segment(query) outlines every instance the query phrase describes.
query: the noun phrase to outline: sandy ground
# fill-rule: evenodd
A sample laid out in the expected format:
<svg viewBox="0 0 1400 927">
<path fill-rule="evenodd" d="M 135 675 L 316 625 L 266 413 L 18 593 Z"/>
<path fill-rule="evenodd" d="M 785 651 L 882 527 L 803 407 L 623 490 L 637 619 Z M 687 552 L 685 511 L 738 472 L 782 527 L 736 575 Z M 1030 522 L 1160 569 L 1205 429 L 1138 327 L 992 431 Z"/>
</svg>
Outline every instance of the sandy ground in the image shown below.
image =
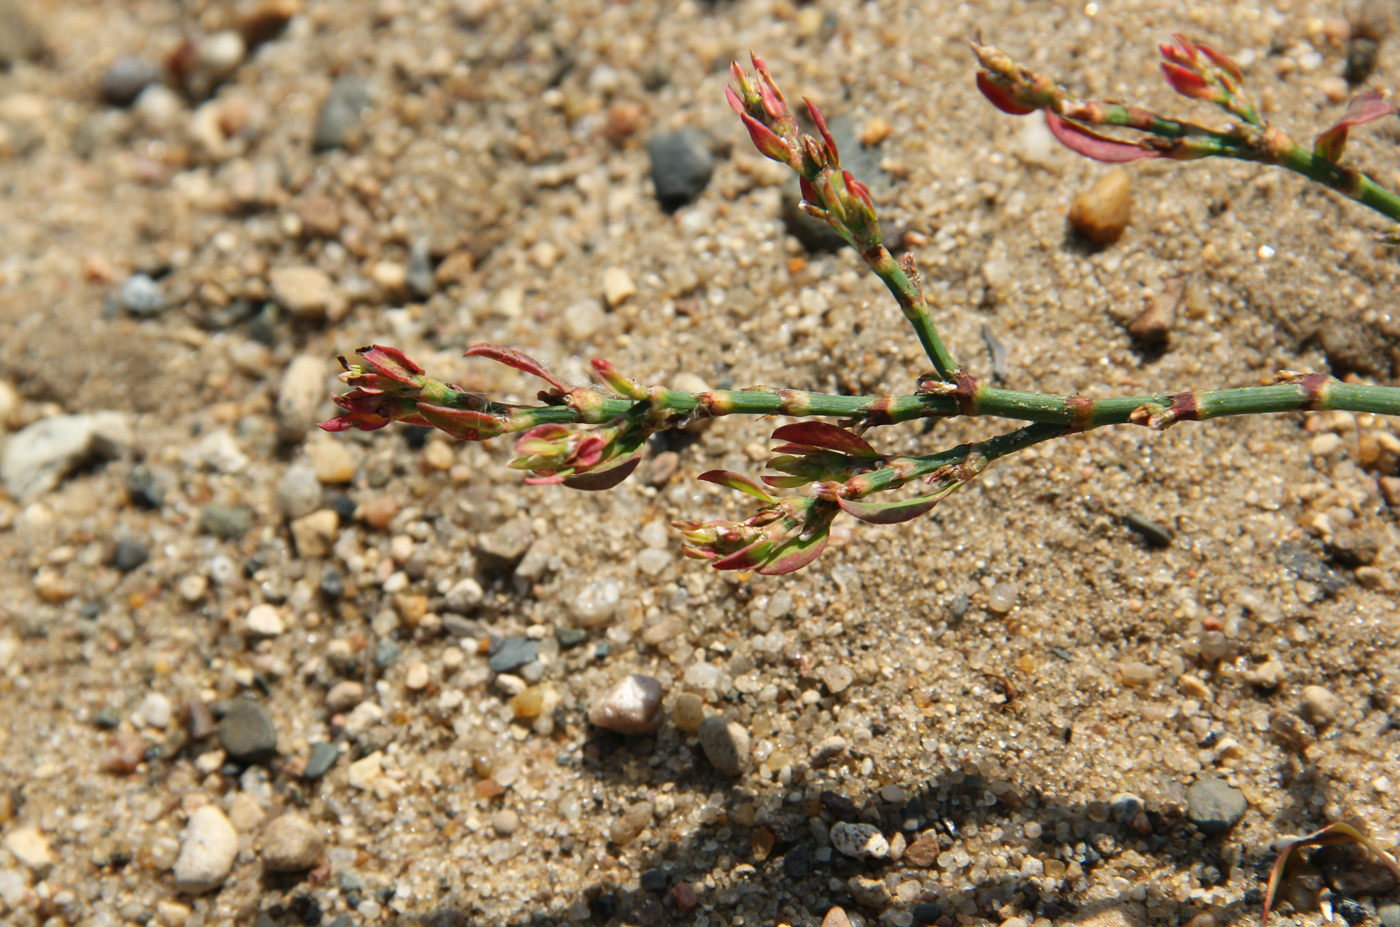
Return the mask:
<svg viewBox="0 0 1400 927">
<path fill-rule="evenodd" d="M 933 515 L 899 528 L 844 527 L 820 563 L 788 578 L 722 575 L 681 559 L 669 519 L 740 516 L 736 497 L 692 479 L 715 466 L 757 472 L 775 421 L 720 420 L 610 494 L 523 486 L 504 442 L 471 447 L 396 431 L 331 437 L 305 427 L 330 412 L 335 356 L 372 341 L 400 346 L 442 378 L 527 399 L 535 387 L 513 372 L 458 356 L 483 339 L 530 349 L 577 382 L 597 355 L 643 382 L 905 393 L 926 364 L 893 305 L 850 253 L 807 253 L 780 221 L 781 171 L 753 154 L 721 95 L 730 58 L 759 49 L 790 96 L 811 95 L 832 115 L 890 124 L 878 154 L 882 212 L 921 262 L 947 343 L 977 373 L 992 370 L 985 333 L 1004 347 L 1007 385 L 1092 395 L 1262 383 L 1280 369 L 1331 371 L 1382 384 L 1394 381 L 1396 257 L 1370 240 L 1380 220 L 1293 177 L 1236 164 L 1151 164 L 1133 169 L 1134 224 L 1116 246 L 1090 249 L 1066 234 L 1067 206 L 1104 169 L 1054 148 L 1039 122 L 1006 118 L 977 96 L 963 39 L 976 33 L 1089 93 L 1184 110 L 1156 77 L 1154 43 L 1181 29 L 1239 55 L 1268 114 L 1303 137 L 1337 116 L 1343 8 L 1327 4 L 774 2 L 338 3 L 21 3 L 49 50 L 0 74 L 0 435 L 55 416 L 112 412 L 80 466 L 51 488 L 0 496 L 0 912 L 5 924 L 363 924 L 392 923 L 762 925 L 871 924 L 1223 924 L 1255 921 L 1275 840 L 1356 816 L 1392 845 L 1400 822 L 1397 529 L 1380 482 L 1396 470 L 1398 423 L 1343 413 L 1077 435 L 1000 463 Z M 97 89 L 118 54 L 162 62 L 184 40 L 278 21 L 279 10 L 298 14 L 256 49 L 192 68 L 189 87 L 115 107 Z M 1335 853 L 1295 879 L 1283 919 L 1400 919 L 1393 879 Z M 698 201 L 667 215 L 653 197 L 646 140 L 683 127 L 707 134 L 717 160 Z M 662 682 L 667 721 L 657 734 L 628 737 L 588 726 L 588 705 L 634 671 Z M 202 895 L 179 891 L 172 870 L 201 807 L 232 821 L 237 855 Z M 721 774 L 671 712 L 687 693 L 747 732 L 751 751 L 739 776 Z M 335 149 L 312 151 L 318 111 L 337 79 L 360 79 L 369 106 Z M 929 451 L 1002 430 L 1004 422 L 955 422 L 874 432 L 881 448 Z M 1123 324 L 1170 287 L 1185 291 L 1166 351 L 1137 351 Z M 217 720 L 247 702 L 275 726 L 275 752 L 242 763 Z M 1348 156 L 1388 184 L 1400 181 L 1388 126 L 1358 132 Z M 890 848 L 877 859 L 832 850 L 841 822 L 870 824 Z M 535 643 L 538 659 L 498 677 L 487 658 L 507 637 Z M 1247 809 L 1214 829 L 1197 784 Z M 1125 526 L 1131 514 L 1172 532 L 1162 548 Z M 1388 87 L 1397 49 L 1384 41 L 1372 86 Z M 316 743 L 337 760 L 321 778 L 306 775 Z M 123 289 L 134 273 L 151 277 L 160 300 Z M 846 749 L 823 763 L 812 752 L 836 736 Z M 634 293 L 600 304 L 624 274 Z"/>
</svg>

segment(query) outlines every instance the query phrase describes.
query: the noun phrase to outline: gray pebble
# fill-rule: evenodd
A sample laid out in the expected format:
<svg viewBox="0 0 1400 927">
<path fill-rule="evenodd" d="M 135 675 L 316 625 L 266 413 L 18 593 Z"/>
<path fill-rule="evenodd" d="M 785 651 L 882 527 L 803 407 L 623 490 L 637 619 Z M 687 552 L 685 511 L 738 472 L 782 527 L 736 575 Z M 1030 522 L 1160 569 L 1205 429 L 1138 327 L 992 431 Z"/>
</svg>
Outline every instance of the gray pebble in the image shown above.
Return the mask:
<svg viewBox="0 0 1400 927">
<path fill-rule="evenodd" d="M 300 814 L 288 813 L 276 818 L 265 827 L 262 836 L 261 854 L 264 866 L 267 870 L 275 872 L 301 872 L 314 867 L 321 858 L 324 848 L 324 842 L 320 830 Z"/>
<path fill-rule="evenodd" d="M 715 769 L 725 775 L 738 776 L 746 769 L 750 758 L 750 736 L 746 729 L 736 722 L 730 721 L 721 716 L 712 716 L 701 722 L 698 733 L 700 744 L 708 760 Z"/>
<path fill-rule="evenodd" d="M 299 442 L 316 422 L 317 414 L 328 394 L 326 387 L 327 370 L 325 360 L 319 355 L 303 354 L 293 358 L 284 371 L 278 387 L 276 406 L 279 439 L 289 442 Z"/>
<path fill-rule="evenodd" d="M 705 136 L 693 128 L 674 132 L 658 134 L 649 141 L 647 147 L 651 165 L 651 176 L 657 200 L 665 211 L 672 212 L 692 202 L 702 194 L 710 180 L 714 165 L 714 159 Z"/>
<path fill-rule="evenodd" d="M 149 550 L 141 542 L 128 538 L 124 538 L 117 541 L 113 555 L 113 565 L 123 572 L 130 572 L 138 568 L 146 562 L 149 556 Z"/>
<path fill-rule="evenodd" d="M 155 65 L 136 55 L 124 54 L 114 59 L 100 79 L 99 90 L 104 102 L 117 107 L 129 107 L 144 88 L 160 78 L 159 70 Z"/>
<path fill-rule="evenodd" d="M 1170 529 L 1136 513 L 1129 513 L 1123 516 L 1123 523 L 1127 528 L 1140 536 L 1149 547 L 1164 548 L 1171 545 L 1174 535 Z"/>
<path fill-rule="evenodd" d="M 497 673 L 507 673 L 538 660 L 538 642 L 523 636 L 513 636 L 504 639 L 498 649 L 488 658 L 488 668 Z"/>
<path fill-rule="evenodd" d="M 215 503 L 207 506 L 202 510 L 199 523 L 202 530 L 207 533 L 226 540 L 238 539 L 251 528 L 253 520 L 252 510 L 245 507 L 219 504 Z"/>
<path fill-rule="evenodd" d="M 179 891 L 191 894 L 202 894 L 218 888 L 228 878 L 238 851 L 238 835 L 232 824 L 221 810 L 213 805 L 203 805 L 192 814 L 182 836 L 182 845 L 173 869 L 175 887 Z"/>
<path fill-rule="evenodd" d="M 335 745 L 327 742 L 318 742 L 312 745 L 309 757 L 302 775 L 304 779 L 314 780 L 323 777 L 335 764 L 339 756 L 339 751 Z"/>
<path fill-rule="evenodd" d="M 418 299 L 425 299 L 435 291 L 436 287 L 435 275 L 429 243 L 425 240 L 418 240 L 410 250 L 405 282 L 410 293 Z"/>
<path fill-rule="evenodd" d="M 494 529 L 479 536 L 477 540 L 477 551 L 487 558 L 513 565 L 524 556 L 535 539 L 528 519 L 523 516 L 511 519 Z"/>
<path fill-rule="evenodd" d="M 370 105 L 367 83 L 357 78 L 347 76 L 338 79 L 319 109 L 313 133 L 312 146 L 314 151 L 323 151 L 343 147 L 351 142 L 360 125 L 363 110 Z"/>
<path fill-rule="evenodd" d="M 125 487 L 129 500 L 138 507 L 153 510 L 161 508 L 164 501 L 164 491 L 155 473 L 145 466 L 137 466 L 132 469 L 126 478 Z"/>
<path fill-rule="evenodd" d="M 588 638 L 588 633 L 583 629 L 567 627 L 556 627 L 554 633 L 561 648 L 568 649 L 575 647 L 583 643 Z"/>
<path fill-rule="evenodd" d="M 1248 807 L 1248 803 L 1242 791 L 1231 786 L 1223 779 L 1209 777 L 1198 780 L 1186 790 L 1187 817 L 1204 835 L 1215 836 L 1227 832 L 1242 819 Z"/>
<path fill-rule="evenodd" d="M 47 417 L 27 426 L 11 436 L 5 444 L 0 462 L 0 476 L 11 496 L 23 504 L 33 501 L 57 486 L 72 471 L 93 459 L 113 459 L 125 453 L 132 443 L 132 434 L 125 415 L 115 412 L 101 412 L 93 414 L 63 415 Z"/>
<path fill-rule="evenodd" d="M 218 737 L 229 758 L 241 763 L 258 763 L 267 761 L 276 756 L 277 730 L 270 716 L 262 706 L 251 701 L 241 700 L 234 703 L 219 723 Z"/>
<path fill-rule="evenodd" d="M 1124 823 L 1131 822 L 1145 807 L 1143 799 L 1135 794 L 1125 792 L 1116 794 L 1110 799 L 1110 810 L 1114 819 Z"/>
<path fill-rule="evenodd" d="M 658 894 L 666 890 L 669 879 L 663 869 L 651 869 L 642 873 L 640 877 L 640 887 L 646 892 Z"/>
<path fill-rule="evenodd" d="M 815 746 L 811 752 L 811 763 L 813 767 L 820 767 L 825 765 L 845 753 L 848 747 L 848 741 L 837 734 L 827 738 Z"/>
<path fill-rule="evenodd" d="M 161 314 L 168 308 L 169 302 L 160 284 L 148 275 L 139 273 L 127 278 L 121 285 L 117 294 L 118 301 L 123 309 L 138 317 L 153 317 Z"/>
<path fill-rule="evenodd" d="M 1379 920 L 1382 927 L 1400 927 L 1400 903 L 1390 903 L 1379 906 L 1378 911 Z"/>
<path fill-rule="evenodd" d="M 316 477 L 314 467 L 305 462 L 298 462 L 289 467 L 282 476 L 276 491 L 276 499 L 279 511 L 286 520 L 295 520 L 311 513 L 319 508 L 322 500 L 322 486 Z"/>
<path fill-rule="evenodd" d="M 889 851 L 889 843 L 880 830 L 872 824 L 839 821 L 830 828 L 830 839 L 836 851 L 846 856 L 856 858 L 885 858 Z"/>
<path fill-rule="evenodd" d="M 376 646 L 374 660 L 376 667 L 381 670 L 386 669 L 395 662 L 401 653 L 401 647 L 391 639 L 386 638 L 380 640 Z"/>
<path fill-rule="evenodd" d="M 591 706 L 588 717 L 590 722 L 599 727 L 619 733 L 630 735 L 650 733 L 660 728 L 664 720 L 663 700 L 663 688 L 658 680 L 641 674 L 630 674 L 617 682 Z"/>
</svg>

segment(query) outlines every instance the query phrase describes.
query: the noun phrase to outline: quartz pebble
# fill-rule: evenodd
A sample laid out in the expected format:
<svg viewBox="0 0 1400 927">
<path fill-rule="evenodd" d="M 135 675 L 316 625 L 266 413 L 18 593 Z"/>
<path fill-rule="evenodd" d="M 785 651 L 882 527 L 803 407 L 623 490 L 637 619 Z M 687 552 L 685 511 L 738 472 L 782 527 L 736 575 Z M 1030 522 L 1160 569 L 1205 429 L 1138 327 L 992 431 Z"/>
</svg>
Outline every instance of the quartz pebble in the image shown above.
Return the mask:
<svg viewBox="0 0 1400 927">
<path fill-rule="evenodd" d="M 302 320 L 316 321 L 325 317 L 332 301 L 333 285 L 329 276 L 318 268 L 307 266 L 293 266 L 272 269 L 268 277 L 273 299 L 294 316 Z"/>
<path fill-rule="evenodd" d="M 619 681 L 594 703 L 589 712 L 589 721 L 596 726 L 624 734 L 632 735 L 650 733 L 660 728 L 664 719 L 662 704 L 663 691 L 660 683 L 654 678 L 639 674 L 631 674 Z"/>
<path fill-rule="evenodd" d="M 720 716 L 713 716 L 704 720 L 699 726 L 698 733 L 700 744 L 711 765 L 723 775 L 737 776 L 743 773 L 750 760 L 750 735 L 743 725 Z"/>
<path fill-rule="evenodd" d="M 687 733 L 696 733 L 699 729 L 705 715 L 704 702 L 701 697 L 693 693 L 686 692 L 679 695 L 676 700 L 673 709 L 673 717 L 677 727 Z"/>
<path fill-rule="evenodd" d="M 1322 730 L 1332 725 L 1343 710 L 1343 704 L 1340 698 L 1326 688 L 1314 684 L 1302 688 L 1298 711 L 1298 715 L 1318 730 Z"/>
<path fill-rule="evenodd" d="M 290 525 L 293 540 L 298 556 L 304 558 L 324 558 L 330 555 L 339 532 L 339 516 L 334 509 L 327 508 L 316 511 L 292 521 Z"/>
<path fill-rule="evenodd" d="M 139 724 L 162 730 L 168 726 L 172 718 L 173 708 L 169 698 L 162 694 L 153 692 L 146 695 L 138 706 L 135 715 Z"/>
<path fill-rule="evenodd" d="M 621 816 L 616 819 L 609 829 L 608 835 L 610 840 L 619 845 L 624 845 L 636 839 L 650 824 L 653 818 L 654 808 L 650 802 L 641 801 L 629 805 Z"/>
<path fill-rule="evenodd" d="M 261 841 L 261 855 L 265 869 L 276 872 L 300 872 L 313 868 L 321 858 L 324 848 L 323 839 L 320 830 L 300 814 L 288 813 L 277 817 L 264 828 Z"/>
<path fill-rule="evenodd" d="M 831 842 L 836 851 L 846 856 L 857 858 L 885 858 L 889 851 L 889 843 L 878 828 L 870 824 L 839 821 L 830 828 Z"/>
<path fill-rule="evenodd" d="M 843 664 L 828 664 L 819 670 L 819 676 L 831 694 L 835 695 L 841 693 L 851 685 L 855 677 L 854 672 L 848 667 Z"/>
<path fill-rule="evenodd" d="M 255 636 L 274 637 L 282 634 L 285 629 L 284 624 L 276 608 L 269 604 L 264 603 L 253 606 L 245 616 L 245 627 L 248 633 Z"/>
<path fill-rule="evenodd" d="M 218 888 L 228 878 L 238 851 L 238 835 L 232 824 L 222 810 L 213 805 L 203 805 L 192 814 L 182 836 L 182 845 L 173 869 L 176 890 L 189 894 L 202 894 Z"/>
<path fill-rule="evenodd" d="M 1005 614 L 1011 611 L 1015 605 L 1018 597 L 1018 589 L 1014 584 L 1005 582 L 994 585 L 987 595 L 987 609 L 994 614 Z"/>
<path fill-rule="evenodd" d="M 40 876 L 46 875 L 54 862 L 48 840 L 38 828 L 33 826 L 17 827 L 5 836 L 3 846 L 23 866 Z"/>
<path fill-rule="evenodd" d="M 1131 175 L 1123 168 L 1115 168 L 1076 196 L 1069 211 L 1069 223 L 1075 232 L 1100 245 L 1112 244 L 1121 238 L 1131 219 L 1132 205 Z"/>
<path fill-rule="evenodd" d="M 825 765 L 845 753 L 848 747 L 848 741 L 837 734 L 827 738 L 815 746 L 811 752 L 811 763 L 813 767 L 820 767 Z"/>
</svg>

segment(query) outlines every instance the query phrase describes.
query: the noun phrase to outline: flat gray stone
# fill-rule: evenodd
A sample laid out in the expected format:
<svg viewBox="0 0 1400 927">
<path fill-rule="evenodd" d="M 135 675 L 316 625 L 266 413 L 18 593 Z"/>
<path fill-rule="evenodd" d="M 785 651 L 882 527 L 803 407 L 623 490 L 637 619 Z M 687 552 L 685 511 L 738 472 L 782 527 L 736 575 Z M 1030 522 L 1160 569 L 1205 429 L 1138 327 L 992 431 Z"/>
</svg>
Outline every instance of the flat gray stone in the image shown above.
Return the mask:
<svg viewBox="0 0 1400 927">
<path fill-rule="evenodd" d="M 126 416 L 116 412 L 100 412 L 91 414 L 53 416 L 31 424 L 15 434 L 6 442 L 0 461 L 0 476 L 10 494 L 22 503 L 31 502 L 55 488 L 72 471 L 93 459 L 113 459 L 121 456 L 131 447 L 132 435 Z"/>
<path fill-rule="evenodd" d="M 1242 791 L 1231 786 L 1223 779 L 1211 777 L 1200 779 L 1186 790 L 1187 817 L 1204 835 L 1215 836 L 1228 832 L 1242 819 L 1248 807 L 1248 803 Z"/>
</svg>

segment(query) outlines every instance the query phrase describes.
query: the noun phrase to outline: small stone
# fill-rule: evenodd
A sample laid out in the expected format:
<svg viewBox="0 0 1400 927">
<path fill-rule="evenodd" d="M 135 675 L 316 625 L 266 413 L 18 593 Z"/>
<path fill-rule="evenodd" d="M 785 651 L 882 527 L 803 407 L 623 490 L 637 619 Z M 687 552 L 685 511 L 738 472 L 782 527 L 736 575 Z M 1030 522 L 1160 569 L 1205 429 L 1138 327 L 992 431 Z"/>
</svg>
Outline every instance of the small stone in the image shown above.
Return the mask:
<svg viewBox="0 0 1400 927">
<path fill-rule="evenodd" d="M 903 860 L 914 866 L 921 867 L 929 867 L 934 865 L 939 855 L 942 851 L 937 833 L 932 830 L 927 830 L 918 836 L 904 851 Z"/>
<path fill-rule="evenodd" d="M 848 741 L 837 734 L 827 738 L 814 747 L 811 752 L 811 765 L 818 768 L 824 766 L 845 753 L 848 748 Z"/>
<path fill-rule="evenodd" d="M 346 76 L 338 78 L 318 111 L 313 133 L 312 144 L 313 151 L 319 152 L 341 147 L 354 146 L 359 140 L 362 112 L 371 104 L 366 82 L 354 77 Z"/>
<path fill-rule="evenodd" d="M 534 662 L 538 659 L 538 643 L 525 636 L 512 636 L 502 640 L 500 646 L 488 659 L 488 668 L 497 673 L 507 673 Z"/>
<path fill-rule="evenodd" d="M 660 869 L 651 869 L 642 873 L 639 880 L 639 884 L 643 891 L 654 894 L 659 894 L 665 891 L 669 880 L 664 870 Z"/>
<path fill-rule="evenodd" d="M 141 542 L 128 538 L 119 539 L 114 548 L 112 561 L 114 566 L 123 572 L 130 572 L 142 566 L 149 559 L 149 550 Z"/>
<path fill-rule="evenodd" d="M 621 604 L 622 590 L 621 585 L 614 579 L 603 579 L 586 583 L 574 596 L 569 604 L 574 615 L 580 624 L 586 627 L 601 627 L 610 623 Z"/>
<path fill-rule="evenodd" d="M 681 913 L 690 913 L 698 904 L 698 898 L 694 890 L 688 883 L 682 881 L 676 883 L 671 890 L 672 899 Z"/>
<path fill-rule="evenodd" d="M 654 806 L 649 802 L 641 801 L 629 805 L 610 827 L 608 833 L 609 839 L 619 845 L 625 845 L 636 839 L 651 823 L 654 813 Z"/>
<path fill-rule="evenodd" d="M 139 724 L 162 730 L 168 726 L 173 716 L 173 707 L 168 697 L 160 693 L 149 693 L 142 700 L 135 711 L 135 718 Z"/>
<path fill-rule="evenodd" d="M 995 584 L 988 593 L 987 602 L 987 609 L 994 614 L 1006 614 L 1014 608 L 1020 592 L 1015 584 L 1007 582 Z"/>
<path fill-rule="evenodd" d="M 556 639 L 562 649 L 566 650 L 580 645 L 588 639 L 588 632 L 582 629 L 569 627 L 556 627 L 554 631 Z"/>
<path fill-rule="evenodd" d="M 296 519 L 291 522 L 290 527 L 293 540 L 298 556 L 305 558 L 324 558 L 330 556 L 339 533 L 339 516 L 334 509 L 322 509 Z"/>
<path fill-rule="evenodd" d="M 821 923 L 821 927 L 852 927 L 852 923 L 848 915 L 842 907 L 833 905 L 825 914 Z"/>
<path fill-rule="evenodd" d="M 635 284 L 626 270 L 619 267 L 610 267 L 603 273 L 603 281 L 604 299 L 608 306 L 615 309 L 637 292 Z"/>
<path fill-rule="evenodd" d="M 92 414 L 51 416 L 24 427 L 5 442 L 0 462 L 0 477 L 11 496 L 23 505 L 34 501 L 57 486 L 69 474 L 90 461 L 114 459 L 124 454 L 132 445 L 132 434 L 125 415 L 115 412 L 101 412 Z"/>
<path fill-rule="evenodd" d="M 1136 513 L 1129 513 L 1123 516 L 1123 523 L 1127 528 L 1140 536 L 1148 546 L 1156 548 L 1164 548 L 1170 546 L 1174 536 L 1172 530 Z"/>
<path fill-rule="evenodd" d="M 279 385 L 276 406 L 279 439 L 297 443 L 316 422 L 318 410 L 327 398 L 326 382 L 327 372 L 324 359 L 320 355 L 303 354 L 293 358 L 284 371 Z"/>
<path fill-rule="evenodd" d="M 844 821 L 839 821 L 830 828 L 831 842 L 836 851 L 846 856 L 856 858 L 885 858 L 889 851 L 889 843 L 878 828 L 868 823 L 855 823 Z"/>
<path fill-rule="evenodd" d="M 1231 786 L 1223 779 L 1208 777 L 1194 782 L 1186 791 L 1187 817 L 1204 835 L 1213 836 L 1222 834 L 1233 828 L 1243 817 L 1249 805 L 1243 792 Z"/>
<path fill-rule="evenodd" d="M 1113 795 L 1110 800 L 1110 811 L 1114 819 L 1123 823 L 1131 822 L 1139 813 L 1143 812 L 1145 806 L 1142 798 L 1132 793 L 1123 792 Z"/>
<path fill-rule="evenodd" d="M 145 318 L 161 315 L 168 307 L 169 303 L 159 283 L 147 275 L 137 273 L 126 279 L 118 290 L 117 299 L 121 307 L 137 317 Z"/>
<path fill-rule="evenodd" d="M 1314 684 L 1302 688 L 1298 712 L 1301 717 L 1319 731 L 1326 729 L 1334 723 L 1343 710 L 1344 704 L 1340 698 L 1326 688 Z"/>
<path fill-rule="evenodd" d="M 353 479 L 355 472 L 355 459 L 344 443 L 331 439 L 309 442 L 307 450 L 318 481 L 324 485 L 335 485 L 348 483 Z"/>
<path fill-rule="evenodd" d="M 494 814 L 491 819 L 491 825 L 497 836 L 508 837 L 515 833 L 520 824 L 519 816 L 515 811 L 508 809 L 502 809 Z"/>
<path fill-rule="evenodd" d="M 328 692 L 326 698 L 326 706 L 335 713 L 344 713 L 350 711 L 364 700 L 364 689 L 361 683 L 351 680 L 345 680 L 335 684 Z"/>
<path fill-rule="evenodd" d="M 656 197 L 664 211 L 673 212 L 697 199 L 708 185 L 713 171 L 714 159 L 704 135 L 693 128 L 655 135 L 647 145 L 652 180 Z"/>
<path fill-rule="evenodd" d="M 826 686 L 829 692 L 834 695 L 841 693 L 851 685 L 855 678 L 854 672 L 848 667 L 843 664 L 828 664 L 819 669 L 818 676 Z"/>
<path fill-rule="evenodd" d="M 325 317 L 332 301 L 334 291 L 332 281 L 326 273 L 317 268 L 308 266 L 275 267 L 269 274 L 269 283 L 272 297 L 276 303 L 296 317 L 308 321 L 317 321 Z"/>
<path fill-rule="evenodd" d="M 374 789 L 376 781 L 383 777 L 383 755 L 381 751 L 375 751 L 356 761 L 347 768 L 347 781 L 352 787 L 366 791 Z"/>
<path fill-rule="evenodd" d="M 679 695 L 676 700 L 673 709 L 673 717 L 677 727 L 687 733 L 697 733 L 705 716 L 704 702 L 701 697 L 693 693 L 686 692 Z"/>
<path fill-rule="evenodd" d="M 231 760 L 248 764 L 266 762 L 276 756 L 277 730 L 271 718 L 261 705 L 247 700 L 236 701 L 219 723 L 218 734 L 220 742 Z"/>
<path fill-rule="evenodd" d="M 323 742 L 318 742 L 312 745 L 309 757 L 302 773 L 302 777 L 309 780 L 320 779 L 334 766 L 339 757 L 339 750 L 334 744 Z"/>
<path fill-rule="evenodd" d="M 468 614 L 477 608 L 484 600 L 484 591 L 480 584 L 474 579 L 469 577 L 461 580 L 451 587 L 446 595 L 443 607 L 447 611 L 459 614 Z"/>
<path fill-rule="evenodd" d="M 1139 348 L 1151 350 L 1161 348 L 1167 343 L 1175 321 L 1176 307 L 1179 296 L 1174 292 L 1167 292 L 1148 299 L 1142 311 L 1126 325 L 1126 332 Z"/>
<path fill-rule="evenodd" d="M 530 721 L 540 716 L 543 710 L 545 701 L 545 692 L 538 686 L 530 686 L 512 697 L 510 703 L 515 721 Z"/>
<path fill-rule="evenodd" d="M 201 511 L 199 523 L 202 530 L 207 533 L 226 540 L 233 540 L 241 537 L 252 527 L 253 513 L 251 509 L 241 506 L 226 505 L 214 503 L 207 506 Z"/>
<path fill-rule="evenodd" d="M 1381 927 L 1400 927 L 1400 903 L 1390 903 L 1379 906 L 1377 911 L 1379 920 Z"/>
<path fill-rule="evenodd" d="M 312 868 L 320 861 L 325 846 L 320 830 L 300 814 L 286 813 L 272 820 L 263 830 L 261 841 L 261 852 L 264 868 L 274 872 L 301 872 Z"/>
<path fill-rule="evenodd" d="M 1107 245 L 1119 241 L 1130 221 L 1132 208 L 1131 175 L 1121 167 L 1111 170 L 1091 186 L 1076 196 L 1069 211 L 1069 222 L 1073 230 L 1096 244 Z"/>
<path fill-rule="evenodd" d="M 190 894 L 202 894 L 218 888 L 228 878 L 238 851 L 238 835 L 232 824 L 218 807 L 211 804 L 201 806 L 191 816 L 182 836 L 182 845 L 173 869 L 176 890 Z"/>
<path fill-rule="evenodd" d="M 245 628 L 250 635 L 268 637 L 275 637 L 284 633 L 285 627 L 282 619 L 275 606 L 265 603 L 251 607 L 245 618 Z"/>
<path fill-rule="evenodd" d="M 306 516 L 317 509 L 322 500 L 322 487 L 316 476 L 314 468 L 308 462 L 298 462 L 289 467 L 283 474 L 276 491 L 276 499 L 279 510 L 286 519 L 293 520 Z"/>
<path fill-rule="evenodd" d="M 740 724 L 720 716 L 711 716 L 702 722 L 698 731 L 699 742 L 711 765 L 723 775 L 737 776 L 743 773 L 750 761 L 750 736 L 747 730 Z"/>
<path fill-rule="evenodd" d="M 585 299 L 573 303 L 566 307 L 560 315 L 560 321 L 564 334 L 575 340 L 586 340 L 596 334 L 604 324 L 606 317 L 602 304 L 597 299 Z"/>
<path fill-rule="evenodd" d="M 596 726 L 622 734 L 635 735 L 654 732 L 662 725 L 664 718 L 662 703 L 663 691 L 661 684 L 654 678 L 639 674 L 631 674 L 616 683 L 593 704 L 588 715 L 589 721 Z"/>
<path fill-rule="evenodd" d="M 47 874 L 54 864 L 49 842 L 38 828 L 33 826 L 24 826 L 13 829 L 4 839 L 4 847 L 23 866 L 41 877 Z"/>
<path fill-rule="evenodd" d="M 1382 540 L 1375 531 L 1348 527 L 1336 531 L 1325 545 L 1328 556 L 1336 564 L 1348 569 L 1356 569 L 1373 564 L 1379 555 Z"/>
<path fill-rule="evenodd" d="M 477 551 L 484 556 L 508 564 L 515 564 L 524 556 L 534 541 L 534 537 L 529 519 L 521 517 L 511 519 L 489 532 L 480 535 L 477 540 Z"/>
</svg>

